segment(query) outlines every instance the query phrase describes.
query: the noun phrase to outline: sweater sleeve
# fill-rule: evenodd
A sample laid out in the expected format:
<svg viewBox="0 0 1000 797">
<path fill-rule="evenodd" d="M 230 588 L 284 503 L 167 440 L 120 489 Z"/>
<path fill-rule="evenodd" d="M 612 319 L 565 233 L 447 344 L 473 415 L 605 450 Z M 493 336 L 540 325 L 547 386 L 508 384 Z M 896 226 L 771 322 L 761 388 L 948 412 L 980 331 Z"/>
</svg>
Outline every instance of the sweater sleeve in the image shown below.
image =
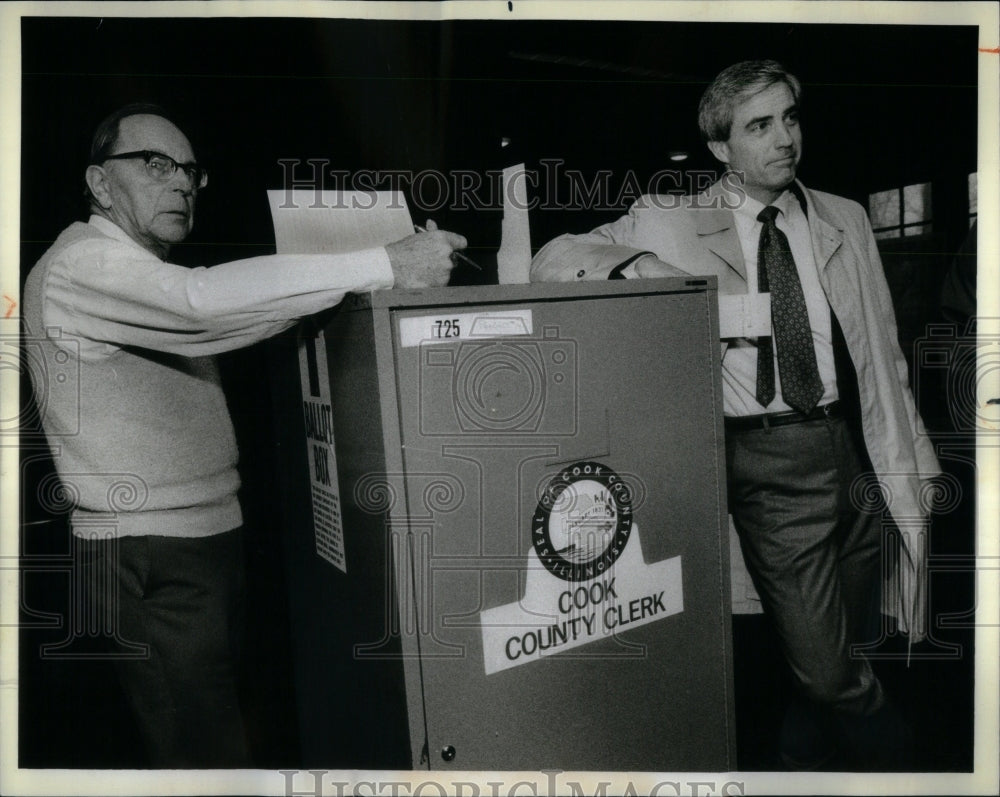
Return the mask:
<svg viewBox="0 0 1000 797">
<path fill-rule="evenodd" d="M 377 248 L 346 254 L 265 256 L 230 262 L 209 268 L 190 268 L 169 264 L 122 241 L 89 239 L 71 245 L 51 264 L 43 291 L 43 316 L 45 327 L 60 327 L 64 333 L 82 339 L 81 356 L 96 356 L 122 346 L 134 346 L 187 356 L 211 355 L 247 346 L 285 330 L 299 318 L 338 304 L 347 292 L 362 292 L 393 286 L 393 278 L 386 250 Z"/>
</svg>

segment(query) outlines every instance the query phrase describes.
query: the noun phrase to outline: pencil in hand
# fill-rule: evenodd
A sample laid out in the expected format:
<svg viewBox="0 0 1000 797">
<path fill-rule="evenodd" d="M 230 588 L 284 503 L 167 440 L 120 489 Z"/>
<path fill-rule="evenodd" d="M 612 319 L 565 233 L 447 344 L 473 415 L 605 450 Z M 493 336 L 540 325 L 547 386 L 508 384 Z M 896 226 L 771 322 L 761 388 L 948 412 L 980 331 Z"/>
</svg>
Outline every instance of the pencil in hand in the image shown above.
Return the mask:
<svg viewBox="0 0 1000 797">
<path fill-rule="evenodd" d="M 464 262 L 473 267 L 477 270 L 482 271 L 482 267 L 458 250 L 454 250 L 451 256 L 456 258 Z M 421 233 L 428 232 L 427 228 L 415 224 L 414 227 L 415 232 Z"/>
</svg>

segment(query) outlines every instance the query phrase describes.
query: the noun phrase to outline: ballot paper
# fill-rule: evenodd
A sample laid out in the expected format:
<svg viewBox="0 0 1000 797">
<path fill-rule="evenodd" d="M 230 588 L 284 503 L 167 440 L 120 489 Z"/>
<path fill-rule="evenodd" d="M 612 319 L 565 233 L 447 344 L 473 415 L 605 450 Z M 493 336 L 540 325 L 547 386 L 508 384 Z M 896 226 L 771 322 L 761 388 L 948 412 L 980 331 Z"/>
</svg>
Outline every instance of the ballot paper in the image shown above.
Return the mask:
<svg viewBox="0 0 1000 797">
<path fill-rule="evenodd" d="M 503 284 L 515 284 L 528 283 L 531 258 L 527 187 L 525 165 L 520 163 L 503 170 L 503 216 L 501 224 L 501 243 L 497 254 L 498 272 L 498 283 Z"/>
<path fill-rule="evenodd" d="M 279 190 L 267 191 L 274 226 L 276 249 L 279 254 L 295 254 L 344 253 L 377 247 L 402 239 L 414 233 L 413 223 L 404 196 L 398 191 L 369 192 L 342 190 Z"/>
</svg>

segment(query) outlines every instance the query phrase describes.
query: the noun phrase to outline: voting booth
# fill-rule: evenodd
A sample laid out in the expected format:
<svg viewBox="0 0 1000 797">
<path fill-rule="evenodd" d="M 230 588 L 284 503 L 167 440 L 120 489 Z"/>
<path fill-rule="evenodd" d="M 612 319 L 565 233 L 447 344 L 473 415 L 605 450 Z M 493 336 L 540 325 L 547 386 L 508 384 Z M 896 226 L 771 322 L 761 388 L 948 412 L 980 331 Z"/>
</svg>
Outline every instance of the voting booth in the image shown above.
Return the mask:
<svg viewBox="0 0 1000 797">
<path fill-rule="evenodd" d="M 676 279 L 384 291 L 348 297 L 337 309 L 304 324 L 272 347 L 292 639 L 303 766 L 366 769 L 722 771 L 736 767 L 730 621 L 729 560 L 717 299 L 714 279 Z"/>
</svg>

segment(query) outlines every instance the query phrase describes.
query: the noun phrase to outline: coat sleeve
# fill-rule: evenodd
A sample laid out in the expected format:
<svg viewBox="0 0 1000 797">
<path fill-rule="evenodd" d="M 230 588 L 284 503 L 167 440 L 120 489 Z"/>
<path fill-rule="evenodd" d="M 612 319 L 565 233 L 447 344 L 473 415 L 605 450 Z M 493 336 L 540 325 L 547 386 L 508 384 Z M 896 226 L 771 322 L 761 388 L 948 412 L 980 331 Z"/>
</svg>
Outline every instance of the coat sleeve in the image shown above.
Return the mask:
<svg viewBox="0 0 1000 797">
<path fill-rule="evenodd" d="M 930 479 L 940 474 L 941 470 L 932 442 L 917 411 L 911 388 L 908 366 L 898 343 L 898 334 L 893 304 L 873 231 L 867 216 L 862 209 L 861 217 L 871 271 L 871 286 L 875 293 L 890 345 L 896 377 L 911 431 L 911 438 L 920 479 Z"/>
<path fill-rule="evenodd" d="M 96 345 L 84 347 L 91 352 L 109 353 L 118 347 L 133 346 L 185 356 L 211 355 L 247 346 L 285 330 L 299 318 L 338 304 L 346 293 L 392 287 L 393 279 L 386 252 L 381 248 L 341 255 L 274 255 L 234 261 L 209 268 L 187 268 L 164 262 L 121 241 L 87 240 L 72 245 L 51 264 L 42 291 L 43 324 Z"/>
<path fill-rule="evenodd" d="M 536 254 L 531 263 L 530 278 L 532 282 L 545 282 L 591 280 L 606 280 L 618 268 L 643 255 L 652 253 L 637 244 L 637 231 L 644 202 L 642 198 L 634 203 L 627 214 L 615 221 L 601 226 L 588 233 L 576 235 L 566 234 L 553 239 Z M 677 276 L 689 276 L 686 272 L 676 269 Z"/>
</svg>

